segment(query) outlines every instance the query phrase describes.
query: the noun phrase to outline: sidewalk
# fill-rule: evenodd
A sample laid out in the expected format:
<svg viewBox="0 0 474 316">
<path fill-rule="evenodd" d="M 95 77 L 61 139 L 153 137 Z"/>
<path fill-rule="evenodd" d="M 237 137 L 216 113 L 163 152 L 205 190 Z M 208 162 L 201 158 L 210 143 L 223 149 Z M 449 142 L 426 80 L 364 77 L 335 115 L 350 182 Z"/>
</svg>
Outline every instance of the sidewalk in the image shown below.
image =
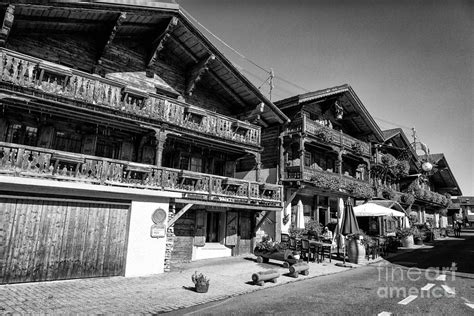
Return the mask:
<svg viewBox="0 0 474 316">
<path fill-rule="evenodd" d="M 288 270 L 282 267 L 279 261 L 271 261 L 267 264 L 257 264 L 253 255 L 246 256 L 203 260 L 180 265 L 172 272 L 146 277 L 129 278 L 119 277 L 29 283 L 6 285 L 0 285 L 0 314 L 10 313 L 31 314 L 66 314 L 70 313 L 91 314 L 121 314 L 162 313 L 226 298 L 300 280 L 346 271 L 351 269 L 335 266 L 339 261 L 333 259 L 331 263 L 327 260 L 323 263 L 309 263 L 310 269 L 309 277 L 301 275 L 297 278 L 287 277 Z M 271 269 L 277 270 L 281 275 L 276 284 L 269 282 L 262 286 L 253 285 L 251 277 L 253 273 Z M 190 277 L 195 271 L 202 272 L 210 278 L 210 287 L 208 293 L 196 293 Z"/>
</svg>

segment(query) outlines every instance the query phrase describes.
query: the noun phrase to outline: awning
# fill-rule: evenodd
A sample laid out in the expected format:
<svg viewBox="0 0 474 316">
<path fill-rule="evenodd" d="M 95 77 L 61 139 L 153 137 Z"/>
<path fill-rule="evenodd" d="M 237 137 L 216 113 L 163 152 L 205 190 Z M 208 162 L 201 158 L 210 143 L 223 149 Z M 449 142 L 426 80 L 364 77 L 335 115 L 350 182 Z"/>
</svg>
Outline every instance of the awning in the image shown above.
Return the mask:
<svg viewBox="0 0 474 316">
<path fill-rule="evenodd" d="M 373 216 L 387 216 L 404 217 L 407 215 L 403 212 L 399 211 L 369 202 L 358 206 L 353 207 L 356 217 Z"/>
</svg>

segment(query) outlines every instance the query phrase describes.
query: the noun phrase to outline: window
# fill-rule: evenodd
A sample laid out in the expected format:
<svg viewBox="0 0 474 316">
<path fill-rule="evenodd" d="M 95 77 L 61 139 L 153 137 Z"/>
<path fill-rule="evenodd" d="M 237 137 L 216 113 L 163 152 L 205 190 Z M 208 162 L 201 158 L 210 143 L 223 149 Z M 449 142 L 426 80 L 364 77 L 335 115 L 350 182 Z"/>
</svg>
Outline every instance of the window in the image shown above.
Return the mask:
<svg viewBox="0 0 474 316">
<path fill-rule="evenodd" d="M 76 135 L 58 131 L 57 133 L 56 131 L 53 147 L 53 149 L 71 152 L 80 153 L 81 151 L 82 139 L 80 135 Z"/>
<path fill-rule="evenodd" d="M 22 130 L 22 125 L 20 124 L 13 124 L 9 126 L 7 133 L 7 137 L 6 141 L 12 143 L 20 143 Z"/>
<path fill-rule="evenodd" d="M 202 159 L 199 157 L 191 157 L 190 162 L 190 166 L 189 170 L 192 171 L 198 172 L 202 172 Z"/>
<path fill-rule="evenodd" d="M 119 154 L 120 150 L 120 146 L 119 143 L 111 141 L 110 139 L 99 138 L 97 141 L 96 151 L 96 155 L 102 157 L 104 157 L 114 159 L 118 159 Z"/>
<path fill-rule="evenodd" d="M 11 124 L 8 128 L 6 141 L 8 142 L 26 145 L 33 146 L 37 146 L 38 132 L 37 134 L 38 129 L 35 127 L 27 126 L 20 124 Z"/>
</svg>

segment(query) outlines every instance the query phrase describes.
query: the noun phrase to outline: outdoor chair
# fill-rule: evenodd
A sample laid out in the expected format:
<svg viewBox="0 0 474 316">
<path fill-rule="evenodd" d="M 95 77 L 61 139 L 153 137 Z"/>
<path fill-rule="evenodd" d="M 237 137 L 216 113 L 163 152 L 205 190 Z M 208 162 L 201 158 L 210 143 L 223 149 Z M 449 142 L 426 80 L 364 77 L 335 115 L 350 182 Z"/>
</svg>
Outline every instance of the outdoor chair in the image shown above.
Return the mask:
<svg viewBox="0 0 474 316">
<path fill-rule="evenodd" d="M 385 238 L 380 238 L 380 236 L 377 240 L 377 251 L 380 256 L 385 256 L 387 252 L 387 243 Z"/>
<path fill-rule="evenodd" d="M 307 259 L 306 260 L 308 263 L 309 261 L 311 256 L 309 240 L 307 239 L 302 239 L 301 242 L 301 258 Z"/>
<path fill-rule="evenodd" d="M 332 244 L 328 243 L 321 243 L 321 245 L 319 247 L 319 262 L 323 262 L 325 258 L 325 257 L 329 258 L 329 262 L 331 262 L 332 252 Z"/>
<path fill-rule="evenodd" d="M 289 246 L 289 244 L 290 236 L 288 234 L 282 233 L 281 236 L 281 243 L 286 245 Z"/>
<path fill-rule="evenodd" d="M 296 238 L 292 237 L 290 237 L 289 240 L 289 249 L 295 251 L 297 251 L 297 242 Z"/>
</svg>

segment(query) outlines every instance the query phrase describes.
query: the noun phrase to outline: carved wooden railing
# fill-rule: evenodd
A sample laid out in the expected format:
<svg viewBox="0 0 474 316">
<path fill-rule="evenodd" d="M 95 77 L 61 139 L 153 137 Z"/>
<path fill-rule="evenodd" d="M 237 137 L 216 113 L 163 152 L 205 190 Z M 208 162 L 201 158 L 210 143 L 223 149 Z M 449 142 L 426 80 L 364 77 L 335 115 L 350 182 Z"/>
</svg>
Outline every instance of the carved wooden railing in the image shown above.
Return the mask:
<svg viewBox="0 0 474 316">
<path fill-rule="evenodd" d="M 370 156 L 370 145 L 367 143 L 328 127 L 324 126 L 313 120 L 309 119 L 306 115 L 301 115 L 303 116 L 292 121 L 289 128 L 289 132 L 304 132 L 312 135 L 320 139 L 321 142 L 325 142 L 337 146 L 341 146 L 341 141 L 344 148 L 350 150 L 358 155 Z"/>
<path fill-rule="evenodd" d="M 199 123 L 190 119 L 192 114 L 188 110 L 192 106 L 179 101 L 154 94 L 145 93 L 143 98 L 124 97 L 124 90 L 126 84 L 113 80 L 90 74 L 5 49 L 0 49 L 0 80 L 6 82 L 23 87 L 41 91 L 54 97 L 58 96 L 102 106 L 122 112 L 153 119 L 175 125 L 192 131 L 214 136 L 241 143 L 260 146 L 261 131 L 259 126 L 244 122 L 199 108 Z"/>
<path fill-rule="evenodd" d="M 237 203 L 246 203 L 281 206 L 282 202 L 282 186 L 188 171 L 161 167 L 99 157 L 65 152 L 15 144 L 0 142 L 0 174 L 8 174 L 13 176 L 37 178 L 44 178 L 53 180 L 66 181 L 85 182 L 93 184 L 148 189 L 182 192 L 186 197 L 218 201 L 227 201 Z"/>
</svg>

